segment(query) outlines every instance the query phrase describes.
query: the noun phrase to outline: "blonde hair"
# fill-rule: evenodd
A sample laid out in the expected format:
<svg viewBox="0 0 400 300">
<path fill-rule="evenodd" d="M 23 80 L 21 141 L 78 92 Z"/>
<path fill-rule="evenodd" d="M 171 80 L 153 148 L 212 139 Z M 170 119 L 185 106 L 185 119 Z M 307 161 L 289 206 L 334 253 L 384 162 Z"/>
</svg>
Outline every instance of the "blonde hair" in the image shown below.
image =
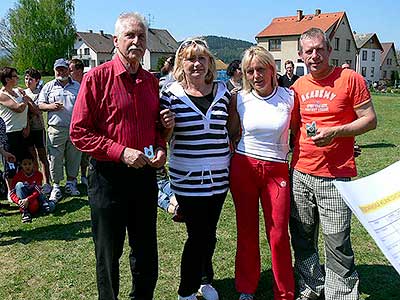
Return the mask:
<svg viewBox="0 0 400 300">
<path fill-rule="evenodd" d="M 186 40 L 181 44 L 176 52 L 173 73 L 173 75 L 177 82 L 181 83 L 186 84 L 186 79 L 183 68 L 183 60 L 194 56 L 201 55 L 205 55 L 209 57 L 209 62 L 208 71 L 205 77 L 205 84 L 211 84 L 216 77 L 216 64 L 214 56 L 211 53 L 205 40 L 201 38 L 195 38 L 190 38 Z"/>
<path fill-rule="evenodd" d="M 272 68 L 272 73 L 271 84 L 272 88 L 278 86 L 277 76 L 277 72 L 274 58 L 268 50 L 261 46 L 252 46 L 245 51 L 242 60 L 241 65 L 243 76 L 243 81 L 242 79 L 243 87 L 243 91 L 250 92 L 253 88 L 248 80 L 247 81 L 246 72 L 252 60 L 256 58 L 263 64 Z"/>
</svg>

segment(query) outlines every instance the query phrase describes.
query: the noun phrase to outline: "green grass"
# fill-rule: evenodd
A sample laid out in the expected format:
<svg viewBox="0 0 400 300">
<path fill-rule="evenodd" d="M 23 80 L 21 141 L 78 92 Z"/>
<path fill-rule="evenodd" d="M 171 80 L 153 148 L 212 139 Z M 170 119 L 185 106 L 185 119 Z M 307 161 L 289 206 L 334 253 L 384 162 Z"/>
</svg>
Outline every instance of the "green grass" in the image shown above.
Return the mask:
<svg viewBox="0 0 400 300">
<path fill-rule="evenodd" d="M 20 215 L 15 205 L 0 209 L 6 216 L 0 218 L 0 299 L 22 299 L 27 300 L 96 299 L 97 295 L 95 279 L 95 259 L 90 227 L 90 213 L 86 197 L 80 198 L 68 198 L 61 201 L 53 215 L 36 217 L 31 224 L 22 224 Z M 400 159 L 400 123 L 397 118 L 400 113 L 400 97 L 392 97 L 373 95 L 379 121 L 378 129 L 356 138 L 362 149 L 362 154 L 357 160 L 360 177 L 371 174 Z M 358 221 L 353 219 L 352 239 L 356 256 L 356 261 L 361 279 L 362 298 L 372 300 L 400 300 L 400 277 L 388 262 Z M 169 215 L 159 210 L 158 219 L 159 264 L 160 270 L 155 299 L 160 300 L 176 299 L 176 292 L 179 279 L 179 265 L 181 253 L 186 234 L 184 225 L 172 222 Z M 236 243 L 235 214 L 232 200 L 229 195 L 223 209 L 218 229 L 218 243 L 214 258 L 215 274 L 215 286 L 219 290 L 222 300 L 238 298 L 234 286 L 234 262 Z M 269 251 L 264 237 L 261 241 L 262 257 L 262 275 L 257 293 L 258 299 L 272 299 L 270 261 Z M 128 261 L 128 248 L 121 259 L 121 284 L 120 299 L 128 299 L 130 284 L 130 275 Z M 1 201 L 3 205 L 7 205 L 7 201 Z M 265 236 L 263 229 L 261 234 Z"/>
</svg>

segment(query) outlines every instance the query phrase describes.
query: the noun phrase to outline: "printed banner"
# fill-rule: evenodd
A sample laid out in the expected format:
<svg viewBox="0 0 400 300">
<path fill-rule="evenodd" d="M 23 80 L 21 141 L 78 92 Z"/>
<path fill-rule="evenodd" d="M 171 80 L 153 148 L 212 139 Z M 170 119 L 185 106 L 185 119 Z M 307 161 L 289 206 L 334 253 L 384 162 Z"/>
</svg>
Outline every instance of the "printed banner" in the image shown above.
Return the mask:
<svg viewBox="0 0 400 300">
<path fill-rule="evenodd" d="M 400 275 L 400 160 L 390 166 L 372 175 L 350 182 L 334 182 L 336 186 L 347 204 L 365 228 L 375 241 L 386 257 Z"/>
</svg>

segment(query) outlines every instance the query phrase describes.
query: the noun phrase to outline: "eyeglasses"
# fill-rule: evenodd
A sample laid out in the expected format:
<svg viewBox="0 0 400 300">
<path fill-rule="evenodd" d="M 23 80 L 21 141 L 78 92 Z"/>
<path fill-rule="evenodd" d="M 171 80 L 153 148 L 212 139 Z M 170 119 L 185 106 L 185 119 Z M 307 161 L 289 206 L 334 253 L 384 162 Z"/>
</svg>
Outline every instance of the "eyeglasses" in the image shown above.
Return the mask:
<svg viewBox="0 0 400 300">
<path fill-rule="evenodd" d="M 203 46 L 208 49 L 208 46 L 205 40 L 199 39 L 192 39 L 185 41 L 179 46 L 178 51 L 179 52 L 183 49 L 184 49 L 193 44 L 197 44 Z"/>
</svg>

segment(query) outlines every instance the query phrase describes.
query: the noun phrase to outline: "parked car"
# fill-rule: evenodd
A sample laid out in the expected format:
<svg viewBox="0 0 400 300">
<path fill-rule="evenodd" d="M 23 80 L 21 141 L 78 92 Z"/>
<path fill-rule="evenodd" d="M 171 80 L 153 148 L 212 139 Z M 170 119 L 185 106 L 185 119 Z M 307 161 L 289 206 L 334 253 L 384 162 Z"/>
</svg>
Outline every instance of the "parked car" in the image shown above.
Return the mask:
<svg viewBox="0 0 400 300">
<path fill-rule="evenodd" d="M 307 68 L 305 64 L 306 63 L 299 62 L 298 63 L 294 63 L 294 74 L 299 75 L 297 76 L 302 76 L 307 74 L 309 73 Z"/>
</svg>

